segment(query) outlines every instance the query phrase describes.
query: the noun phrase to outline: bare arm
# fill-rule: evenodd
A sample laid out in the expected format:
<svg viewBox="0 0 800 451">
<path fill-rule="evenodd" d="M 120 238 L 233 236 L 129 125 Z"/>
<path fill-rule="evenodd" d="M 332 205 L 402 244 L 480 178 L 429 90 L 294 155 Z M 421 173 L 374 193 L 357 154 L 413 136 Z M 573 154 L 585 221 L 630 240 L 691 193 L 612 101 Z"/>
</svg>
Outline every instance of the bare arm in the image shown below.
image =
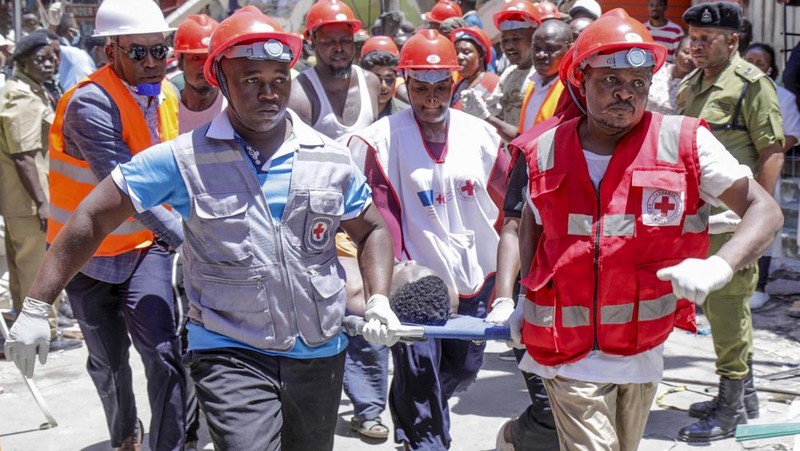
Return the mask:
<svg viewBox="0 0 800 451">
<path fill-rule="evenodd" d="M 313 124 L 312 111 L 311 103 L 305 90 L 303 84 L 303 80 L 307 80 L 306 76 L 301 73 L 292 82 L 292 87 L 288 104 L 288 108 L 292 109 L 306 124 Z"/>
<path fill-rule="evenodd" d="M 374 204 L 370 204 L 359 217 L 341 223 L 342 227 L 358 246 L 358 263 L 363 282 L 365 300 L 373 294 L 389 295 L 393 269 L 393 248 L 390 234 L 383 220 Z"/>
<path fill-rule="evenodd" d="M 507 123 L 500 119 L 494 116 L 490 116 L 484 120 L 496 128 L 498 133 L 505 142 L 510 142 L 518 136 L 518 127 Z"/>
<path fill-rule="evenodd" d="M 520 218 L 506 217 L 502 228 L 500 232 L 497 254 L 497 267 L 495 283 L 495 297 L 498 298 L 502 297 L 511 298 L 513 294 L 514 285 L 520 270 L 520 261 L 519 232 Z"/>
<path fill-rule="evenodd" d="M 52 304 L 68 282 L 93 255 L 104 238 L 135 212 L 129 197 L 118 188 L 111 178 L 107 177 L 86 197 L 61 231 L 48 251 L 36 277 L 36 282 L 28 293 L 29 297 Z"/>
<path fill-rule="evenodd" d="M 373 117 L 373 122 L 378 119 L 379 113 L 379 105 L 378 101 L 380 92 L 380 82 L 377 76 L 371 72 L 367 71 L 362 71 L 365 75 L 367 84 L 372 105 Z"/>
<path fill-rule="evenodd" d="M 730 265 L 734 272 L 755 262 L 770 245 L 783 223 L 783 216 L 779 207 L 770 194 L 765 191 L 760 184 L 751 179 L 739 179 L 718 198 L 742 218 L 731 239 L 723 245 L 716 255 L 722 258 Z"/>
<path fill-rule="evenodd" d="M 11 155 L 16 171 L 25 190 L 33 200 L 38 209 L 37 214 L 39 218 L 41 232 L 46 230 L 49 208 L 46 196 L 40 182 L 38 171 L 35 160 L 35 154 L 41 150 L 17 153 Z"/>
<path fill-rule="evenodd" d="M 755 177 L 757 181 L 770 195 L 774 193 L 775 187 L 781 172 L 784 160 L 784 150 L 780 142 L 776 142 L 760 152 L 758 166 L 759 170 Z"/>
<path fill-rule="evenodd" d="M 530 206 L 526 203 L 523 209 L 521 221 L 519 228 L 520 267 L 522 278 L 524 278 L 529 274 L 531 265 L 543 231 L 542 226 L 537 224 Z"/>
</svg>

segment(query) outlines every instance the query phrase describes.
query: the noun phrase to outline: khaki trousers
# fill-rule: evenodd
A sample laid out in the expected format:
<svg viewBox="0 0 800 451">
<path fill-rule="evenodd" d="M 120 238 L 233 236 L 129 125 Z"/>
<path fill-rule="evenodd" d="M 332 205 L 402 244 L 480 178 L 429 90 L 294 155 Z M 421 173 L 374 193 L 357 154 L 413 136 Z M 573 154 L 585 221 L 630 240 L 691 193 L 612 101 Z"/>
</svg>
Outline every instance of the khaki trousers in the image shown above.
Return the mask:
<svg viewBox="0 0 800 451">
<path fill-rule="evenodd" d="M 12 299 L 13 307 L 16 312 L 21 312 L 23 300 L 33 284 L 38 270 L 44 258 L 46 250 L 46 234 L 40 231 L 38 217 L 32 215 L 19 217 L 4 217 L 5 231 L 5 243 L 7 264 L 9 273 L 9 289 Z M 59 297 L 54 304 L 50 312 L 50 321 L 51 339 L 56 338 L 57 330 L 57 310 L 60 299 Z"/>
<path fill-rule="evenodd" d="M 636 451 L 643 434 L 652 403 L 656 395 L 657 383 L 631 384 L 596 383 L 575 380 L 557 376 L 553 379 L 542 379 L 547 390 L 555 420 L 561 450 L 600 451 Z"/>
</svg>

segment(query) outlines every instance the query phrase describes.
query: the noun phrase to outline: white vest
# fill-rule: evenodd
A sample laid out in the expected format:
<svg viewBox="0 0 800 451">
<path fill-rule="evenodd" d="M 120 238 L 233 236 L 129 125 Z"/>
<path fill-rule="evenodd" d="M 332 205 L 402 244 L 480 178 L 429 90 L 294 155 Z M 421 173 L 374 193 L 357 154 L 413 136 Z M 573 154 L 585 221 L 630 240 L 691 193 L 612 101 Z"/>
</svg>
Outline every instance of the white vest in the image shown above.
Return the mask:
<svg viewBox="0 0 800 451">
<path fill-rule="evenodd" d="M 315 69 L 311 68 L 304 72 L 311 84 L 319 100 L 320 108 L 319 114 L 317 119 L 313 126 L 315 130 L 330 138 L 335 140 L 346 134 L 352 134 L 369 126 L 373 121 L 375 116 L 372 109 L 372 103 L 366 81 L 365 75 L 360 67 L 353 65 L 354 72 L 357 79 L 360 99 L 359 102 L 360 106 L 358 119 L 351 125 L 347 126 L 339 122 L 335 113 L 332 108 L 327 95 Z"/>
<path fill-rule="evenodd" d="M 498 206 L 490 198 L 487 188 L 500 148 L 500 139 L 494 129 L 485 122 L 460 111 L 450 109 L 447 144 L 441 162 L 434 161 L 427 149 L 413 114 L 413 110 L 409 109 L 384 118 L 351 138 L 349 146 L 355 162 L 365 173 L 371 169 L 364 167 L 370 152 L 375 152 L 381 169 L 388 179 L 402 209 L 401 221 L 405 257 L 431 268 L 462 296 L 468 296 L 480 290 L 485 279 L 496 271 L 496 256 L 499 239 L 494 227 L 499 214 Z"/>
</svg>

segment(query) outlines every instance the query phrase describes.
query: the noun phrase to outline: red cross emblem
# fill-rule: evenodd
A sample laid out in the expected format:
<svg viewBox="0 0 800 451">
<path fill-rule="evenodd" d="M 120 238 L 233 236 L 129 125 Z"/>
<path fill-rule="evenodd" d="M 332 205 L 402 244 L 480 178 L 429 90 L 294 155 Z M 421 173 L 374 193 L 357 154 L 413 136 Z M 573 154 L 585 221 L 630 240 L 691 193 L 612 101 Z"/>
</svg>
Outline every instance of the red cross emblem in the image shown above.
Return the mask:
<svg viewBox="0 0 800 451">
<path fill-rule="evenodd" d="M 676 204 L 670 200 L 669 196 L 662 196 L 659 202 L 654 204 L 655 209 L 659 211 L 662 217 L 667 217 L 671 211 L 677 208 Z"/>
<path fill-rule="evenodd" d="M 330 239 L 332 223 L 330 219 L 322 217 L 312 219 L 307 234 L 307 241 L 309 246 L 316 249 L 324 248 L 328 243 Z"/>
<path fill-rule="evenodd" d="M 435 198 L 435 202 L 440 205 L 442 205 L 446 203 L 446 198 L 444 194 L 445 193 L 438 193 Z"/>
<path fill-rule="evenodd" d="M 456 193 L 461 200 L 466 200 L 473 201 L 477 200 L 477 194 L 481 187 L 479 183 L 476 179 L 475 179 L 468 176 L 458 179 L 456 186 Z"/>
<path fill-rule="evenodd" d="M 464 182 L 464 184 L 460 189 L 462 193 L 466 193 L 467 196 L 474 196 L 475 188 L 473 184 L 472 180 L 468 179 Z"/>
</svg>

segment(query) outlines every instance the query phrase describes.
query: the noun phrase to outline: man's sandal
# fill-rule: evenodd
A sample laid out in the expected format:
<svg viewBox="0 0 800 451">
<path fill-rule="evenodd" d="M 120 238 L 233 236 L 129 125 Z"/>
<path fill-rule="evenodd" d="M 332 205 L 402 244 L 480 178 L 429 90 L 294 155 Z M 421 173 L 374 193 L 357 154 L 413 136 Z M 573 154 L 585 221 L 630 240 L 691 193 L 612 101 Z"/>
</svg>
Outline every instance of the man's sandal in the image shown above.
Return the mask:
<svg viewBox="0 0 800 451">
<path fill-rule="evenodd" d="M 383 424 L 379 418 L 369 420 L 365 420 L 354 417 L 351 420 L 351 428 L 362 436 L 377 439 L 387 439 L 390 432 L 388 427 Z"/>
</svg>

